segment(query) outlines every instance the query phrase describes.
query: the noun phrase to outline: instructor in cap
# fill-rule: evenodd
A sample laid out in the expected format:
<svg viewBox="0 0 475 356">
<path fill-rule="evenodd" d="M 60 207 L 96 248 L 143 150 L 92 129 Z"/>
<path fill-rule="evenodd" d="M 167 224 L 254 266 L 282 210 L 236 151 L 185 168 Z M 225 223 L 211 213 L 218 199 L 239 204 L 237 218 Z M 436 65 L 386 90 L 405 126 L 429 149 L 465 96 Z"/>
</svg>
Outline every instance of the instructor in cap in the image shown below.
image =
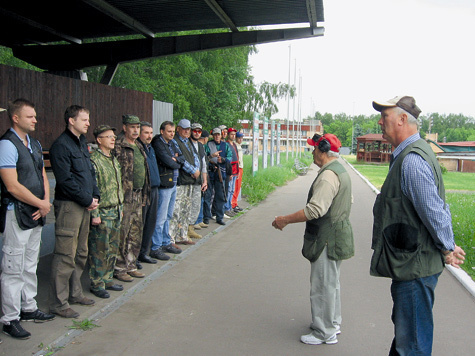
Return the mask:
<svg viewBox="0 0 475 356">
<path fill-rule="evenodd" d="M 311 271 L 310 282 L 311 286 L 310 297 L 312 317 L 311 333 L 300 337 L 303 343 L 314 345 L 325 344 L 336 344 L 341 324 L 340 285 L 339 281 L 341 261 L 354 255 L 353 231 L 349 219 L 352 199 L 351 184 L 350 178 L 346 170 L 338 160 L 341 144 L 338 138 L 332 134 L 326 134 L 322 136 L 316 135 L 306 141 L 309 145 L 314 146 L 313 156 L 314 162 L 320 169 L 316 178 L 310 188 L 305 208 L 289 215 L 276 217 L 272 224 L 277 229 L 282 230 L 287 224 L 302 222 L 306 223 L 302 253 L 311 263 Z"/>
<path fill-rule="evenodd" d="M 395 334 L 389 355 L 432 355 L 433 321 L 432 309 L 434 301 L 434 294 L 438 279 L 444 267 L 444 262 L 458 268 L 463 261 L 465 253 L 461 248 L 455 245 L 450 211 L 445 201 L 445 191 L 440 166 L 430 146 L 420 137 L 418 116 L 421 112 L 414 98 L 409 96 L 399 96 L 384 102 L 373 101 L 373 108 L 382 113 L 379 122 L 384 138 L 395 148 L 391 156 L 389 172 L 373 207 L 374 220 L 372 246 L 373 252 L 370 271 L 371 275 L 392 278 L 391 291 L 393 302 L 392 318 Z"/>
</svg>

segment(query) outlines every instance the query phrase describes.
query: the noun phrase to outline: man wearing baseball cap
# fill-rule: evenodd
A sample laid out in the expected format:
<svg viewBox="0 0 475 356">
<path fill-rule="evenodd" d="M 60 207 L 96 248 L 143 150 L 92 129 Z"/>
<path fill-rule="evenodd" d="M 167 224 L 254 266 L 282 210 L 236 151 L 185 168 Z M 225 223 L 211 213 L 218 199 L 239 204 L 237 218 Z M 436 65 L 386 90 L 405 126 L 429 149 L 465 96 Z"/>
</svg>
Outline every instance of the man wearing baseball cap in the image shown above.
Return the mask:
<svg viewBox="0 0 475 356">
<path fill-rule="evenodd" d="M 100 298 L 110 298 L 108 290 L 119 291 L 123 290 L 122 286 L 114 283 L 113 276 L 119 246 L 121 219 L 124 196 L 122 186 L 121 172 L 118 159 L 111 153 L 115 146 L 116 137 L 115 133 L 116 129 L 107 125 L 98 125 L 93 132 L 98 148 L 92 152 L 90 157 L 96 176 L 97 184 L 100 192 L 101 198 L 98 208 L 91 212 L 91 225 L 88 242 L 89 275 L 91 280 L 91 293 Z"/>
<path fill-rule="evenodd" d="M 389 355 L 431 355 L 433 338 L 433 313 L 434 293 L 438 278 L 444 267 L 444 262 L 458 268 L 463 261 L 465 253 L 461 248 L 455 245 L 450 212 L 445 200 L 445 191 L 440 166 L 430 146 L 420 137 L 418 117 L 421 111 L 412 96 L 399 96 L 386 101 L 372 101 L 373 108 L 382 113 L 379 122 L 384 138 L 395 148 L 392 154 L 389 172 L 373 207 L 374 219 L 372 246 L 373 252 L 370 271 L 371 275 L 392 278 L 391 292 L 393 303 L 392 317 L 395 333 Z"/>
<path fill-rule="evenodd" d="M 311 263 L 311 286 L 310 297 L 312 318 L 311 333 L 301 336 L 301 341 L 306 344 L 316 345 L 323 344 L 336 344 L 341 324 L 340 287 L 339 279 L 341 262 L 353 256 L 354 250 L 353 231 L 349 220 L 352 197 L 350 178 L 346 170 L 338 160 L 341 144 L 338 138 L 332 134 L 326 134 L 322 136 L 317 134 L 307 140 L 308 144 L 314 147 L 313 155 L 315 164 L 320 168 L 317 176 L 310 189 L 305 208 L 289 215 L 276 217 L 272 224 L 277 229 L 282 230 L 287 224 L 302 222 L 306 223 L 302 253 Z"/>
</svg>

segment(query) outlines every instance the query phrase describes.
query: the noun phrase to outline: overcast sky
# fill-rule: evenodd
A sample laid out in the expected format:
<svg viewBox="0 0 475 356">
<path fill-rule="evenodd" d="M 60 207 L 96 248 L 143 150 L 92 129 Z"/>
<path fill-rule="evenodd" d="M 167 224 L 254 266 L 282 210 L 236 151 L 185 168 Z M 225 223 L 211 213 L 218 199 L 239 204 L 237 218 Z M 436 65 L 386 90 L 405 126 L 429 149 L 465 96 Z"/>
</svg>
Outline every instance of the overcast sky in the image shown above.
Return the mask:
<svg viewBox="0 0 475 356">
<path fill-rule="evenodd" d="M 289 74 L 289 45 L 291 53 L 291 84 L 294 84 L 294 71 L 297 78 L 295 85 L 299 89 L 299 78 L 302 77 L 301 110 L 303 119 L 317 111 L 324 113 L 374 114 L 371 104 L 373 100 L 386 100 L 398 95 L 413 95 L 423 113 L 437 112 L 441 114 L 461 113 L 475 118 L 475 0 L 324 0 L 325 22 L 318 25 L 325 27 L 325 36 L 316 38 L 258 45 L 258 53 L 249 57 L 255 82 L 287 83 Z M 275 118 L 286 118 L 288 101 L 282 100 L 279 104 L 280 111 Z M 298 116 L 298 99 L 294 107 L 290 102 L 290 119 Z"/>
</svg>

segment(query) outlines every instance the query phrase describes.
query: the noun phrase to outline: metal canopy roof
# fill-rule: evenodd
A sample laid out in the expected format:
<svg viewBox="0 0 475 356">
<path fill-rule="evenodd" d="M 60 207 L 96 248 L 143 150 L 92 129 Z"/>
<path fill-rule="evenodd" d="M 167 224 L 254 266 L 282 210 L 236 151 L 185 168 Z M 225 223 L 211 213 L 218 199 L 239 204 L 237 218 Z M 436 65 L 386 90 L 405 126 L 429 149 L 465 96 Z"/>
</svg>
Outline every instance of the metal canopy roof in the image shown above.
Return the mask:
<svg viewBox="0 0 475 356">
<path fill-rule="evenodd" d="M 54 0 L 50 1 L 4 0 L 0 8 L 0 45 L 13 48 L 15 56 L 43 69 L 58 71 L 78 70 L 86 67 L 102 65 L 115 66 L 122 62 L 209 49 L 254 44 L 323 35 L 323 28 L 317 27 L 317 22 L 324 22 L 323 0 L 103 0 Z M 83 42 L 88 40 L 130 35 L 143 35 L 143 39 L 124 41 L 103 41 L 100 45 Z M 178 36 L 177 31 L 223 29 L 219 33 L 193 36 Z M 254 28 L 267 25 L 301 24 L 305 27 L 299 29 L 261 30 Z M 253 31 L 247 31 L 248 27 L 253 27 Z"/>
</svg>

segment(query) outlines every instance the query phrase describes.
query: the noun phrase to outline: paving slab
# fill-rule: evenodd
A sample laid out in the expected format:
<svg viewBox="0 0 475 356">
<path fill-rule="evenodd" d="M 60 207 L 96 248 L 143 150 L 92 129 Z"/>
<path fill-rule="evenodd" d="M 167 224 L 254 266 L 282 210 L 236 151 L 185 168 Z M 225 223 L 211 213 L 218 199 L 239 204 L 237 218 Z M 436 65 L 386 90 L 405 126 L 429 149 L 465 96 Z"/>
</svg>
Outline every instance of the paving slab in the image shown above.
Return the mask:
<svg viewBox="0 0 475 356">
<path fill-rule="evenodd" d="M 307 174 L 277 189 L 265 200 L 222 226 L 213 223 L 205 237 L 168 262 L 160 262 L 156 265 L 144 265 L 147 278 L 127 284 L 125 292 L 115 292 L 110 299 L 100 300 L 92 307 L 77 307 L 82 316 L 78 320 L 90 319 L 99 326 L 87 331 L 67 331 L 72 321 L 60 318 L 45 324 L 24 324 L 33 335 L 30 340 L 20 341 L 3 335 L 0 355 L 45 355 L 53 350 L 58 355 L 313 355 L 387 355 L 393 335 L 391 313 L 390 280 L 368 276 L 371 253 L 372 208 L 376 193 L 350 168 L 354 197 L 351 219 L 355 233 L 356 251 L 355 257 L 343 262 L 341 272 L 342 304 L 342 334 L 338 336 L 339 344 L 313 346 L 302 344 L 298 338 L 310 331 L 309 264 L 301 255 L 304 224 L 289 225 L 281 232 L 271 226 L 274 216 L 291 213 L 304 207 L 309 188 L 319 169 L 312 165 Z M 459 355 L 473 355 L 475 326 L 475 298 L 448 272 L 444 271 L 437 287 L 434 311 L 435 325 L 434 355 L 444 355 L 455 352 Z M 49 260 L 45 257 L 41 259 L 38 273 L 40 286 L 38 301 L 40 308 L 46 305 Z M 82 279 L 86 289 L 88 282 L 86 274 Z"/>
</svg>

